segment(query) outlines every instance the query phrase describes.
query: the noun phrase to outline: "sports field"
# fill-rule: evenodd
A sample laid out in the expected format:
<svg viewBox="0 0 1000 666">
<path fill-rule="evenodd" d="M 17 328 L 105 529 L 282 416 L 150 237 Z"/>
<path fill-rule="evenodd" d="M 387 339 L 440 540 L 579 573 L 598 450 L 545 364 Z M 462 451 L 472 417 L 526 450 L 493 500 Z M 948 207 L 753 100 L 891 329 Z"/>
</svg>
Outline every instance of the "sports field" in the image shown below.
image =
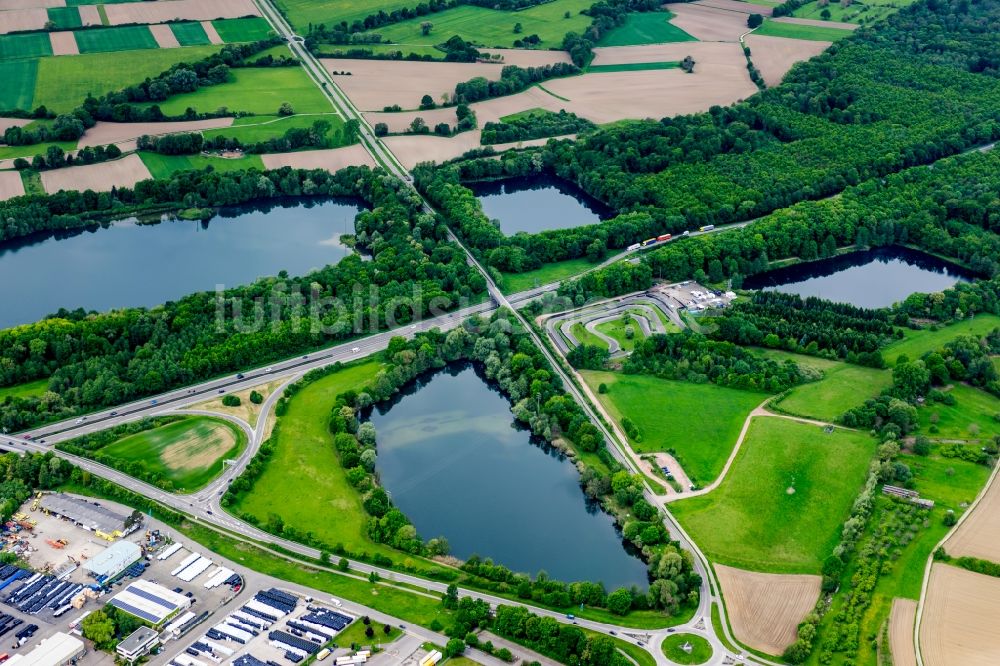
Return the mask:
<svg viewBox="0 0 1000 666">
<path fill-rule="evenodd" d="M 790 390 L 786 397 L 774 405 L 778 408 L 787 413 L 829 422 L 834 422 L 848 410 L 863 404 L 865 400 L 876 396 L 885 388 L 890 387 L 892 380 L 891 371 L 870 368 L 843 363 L 839 363 L 825 370 L 824 379 L 798 386 Z"/>
<path fill-rule="evenodd" d="M 167 178 L 175 172 L 196 169 L 203 169 L 211 166 L 218 172 L 244 170 L 252 168 L 263 170 L 263 164 L 259 155 L 249 155 L 236 159 L 230 159 L 219 157 L 210 157 L 199 155 L 164 155 L 156 153 L 144 152 L 138 154 L 153 178 Z"/>
<path fill-rule="evenodd" d="M 224 420 L 200 416 L 188 418 L 124 438 L 100 449 L 102 455 L 114 457 L 126 463 L 139 463 L 152 473 L 160 474 L 171 481 L 178 490 L 189 492 L 199 489 L 223 471 L 223 460 L 237 457 L 246 445 L 246 436 L 238 427 Z"/>
<path fill-rule="evenodd" d="M 242 18 L 211 21 L 213 25 L 221 38 L 227 43 L 259 41 L 268 37 L 273 32 L 265 19 L 256 17 Z"/>
<path fill-rule="evenodd" d="M 158 45 L 148 27 L 143 25 L 124 26 L 101 28 L 79 31 L 74 34 L 81 54 L 125 51 L 143 49 L 157 49 Z"/>
<path fill-rule="evenodd" d="M 295 113 L 330 113 L 333 107 L 301 67 L 277 67 L 273 68 L 243 68 L 231 70 L 231 82 L 226 84 L 201 88 L 192 93 L 173 96 L 159 105 L 166 115 L 182 115 L 189 106 L 201 111 L 214 111 L 222 107 L 235 111 L 243 111 L 261 115 L 275 115 L 283 102 L 290 102 Z"/>
<path fill-rule="evenodd" d="M 601 383 L 607 384 L 608 392 L 598 396 L 611 415 L 620 423 L 623 417 L 628 417 L 639 427 L 642 442 L 629 441 L 633 449 L 640 453 L 665 452 L 672 449 L 688 477 L 701 485 L 706 485 L 717 477 L 733 449 L 745 419 L 754 408 L 764 401 L 766 394 L 726 388 L 711 384 L 697 384 L 648 376 L 608 372 L 581 371 L 589 386 L 596 392 Z"/>
<path fill-rule="evenodd" d="M 876 444 L 868 433 L 839 430 L 827 434 L 819 427 L 774 417 L 762 417 L 753 419 L 747 437 L 725 479 L 719 487 L 707 495 L 678 501 L 671 505 L 671 510 L 689 534 L 713 562 L 755 571 L 778 573 L 819 573 L 823 561 L 832 551 L 840 536 L 841 527 L 862 484 Z"/>
<path fill-rule="evenodd" d="M 907 356 L 909 360 L 915 360 L 927 353 L 938 349 L 951 340 L 961 335 L 970 335 L 983 336 L 1000 326 L 1000 316 L 989 314 L 981 314 L 971 319 L 966 319 L 956 323 L 935 329 L 927 328 L 914 331 L 910 330 L 904 330 L 905 338 L 886 347 L 883 351 L 883 356 L 890 365 L 894 365 L 901 354 Z"/>
<path fill-rule="evenodd" d="M 37 67 L 37 78 L 30 83 L 34 89 L 33 99 L 29 98 L 28 105 L 20 108 L 32 108 L 43 105 L 57 112 L 67 112 L 81 103 L 88 93 L 98 95 L 115 90 L 160 73 L 179 62 L 200 60 L 219 50 L 220 46 L 200 46 L 186 48 L 145 50 L 140 53 L 126 52 L 87 54 L 72 56 L 42 58 L 34 62 Z M 0 85 L 0 95 L 6 94 Z"/>
<path fill-rule="evenodd" d="M 31 58 L 52 55 L 51 41 L 47 32 L 8 34 L 0 35 L 0 60 Z"/>
<path fill-rule="evenodd" d="M 433 45 L 441 43 L 455 35 L 479 45 L 489 47 L 508 48 L 513 46 L 513 42 L 534 34 L 540 36 L 542 48 L 558 48 L 567 32 L 574 31 L 581 34 L 590 24 L 590 18 L 579 13 L 593 4 L 590 0 L 555 0 L 525 10 L 514 12 L 501 11 L 474 6 L 460 6 L 428 16 L 415 18 L 395 24 L 381 27 L 374 32 L 381 34 L 384 42 L 408 45 L 401 48 L 405 53 L 409 45 Z M 421 24 L 428 20 L 434 25 L 428 36 L 422 33 Z M 523 28 L 519 34 L 514 32 L 514 27 L 519 22 Z M 565 12 L 570 12 L 570 18 L 564 18 Z"/>
<path fill-rule="evenodd" d="M 785 23 L 765 19 L 764 23 L 754 31 L 754 34 L 768 36 L 808 40 L 835 42 L 851 35 L 853 31 L 832 27 L 804 25 Z"/>
<path fill-rule="evenodd" d="M 670 11 L 664 12 L 645 12 L 628 14 L 625 23 L 602 36 L 597 45 L 602 46 L 625 46 L 674 42 L 697 41 L 695 38 L 669 22 L 673 15 Z"/>
</svg>

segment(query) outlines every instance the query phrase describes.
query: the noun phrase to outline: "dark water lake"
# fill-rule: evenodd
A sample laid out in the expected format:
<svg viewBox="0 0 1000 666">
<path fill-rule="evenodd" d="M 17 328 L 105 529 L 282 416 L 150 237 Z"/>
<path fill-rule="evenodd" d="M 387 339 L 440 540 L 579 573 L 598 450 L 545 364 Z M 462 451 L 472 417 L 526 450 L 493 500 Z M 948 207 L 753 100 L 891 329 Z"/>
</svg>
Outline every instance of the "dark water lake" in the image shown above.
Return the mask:
<svg viewBox="0 0 1000 666">
<path fill-rule="evenodd" d="M 576 468 L 554 449 L 542 446 L 514 422 L 508 401 L 469 364 L 455 364 L 440 372 L 425 377 L 370 414 L 378 436 L 377 468 L 382 484 L 398 507 L 408 516 L 423 538 L 447 537 L 452 554 L 464 560 L 474 554 L 489 557 L 515 571 L 534 574 L 543 569 L 552 577 L 564 581 L 588 580 L 602 581 L 610 592 L 620 586 L 647 586 L 646 565 L 626 550 L 610 516 L 588 503 L 580 487 Z"/>
<path fill-rule="evenodd" d="M 903 300 L 912 293 L 928 293 L 942 291 L 961 281 L 969 281 L 977 277 L 971 271 L 926 254 L 911 249 L 893 246 L 852 253 L 836 257 L 786 267 L 749 277 L 744 281 L 743 288 L 771 290 L 797 294 L 803 297 L 814 296 L 867 308 L 882 308 Z"/>
<path fill-rule="evenodd" d="M 573 183 L 549 176 L 533 176 L 486 182 L 480 182 L 465 184 L 480 198 L 486 217 L 499 220 L 501 229 L 507 236 L 520 232 L 535 233 L 543 230 L 569 228 L 596 223 L 614 216 L 614 212 L 608 207 L 587 194 Z"/>
<path fill-rule="evenodd" d="M 0 244 L 0 328 L 36 321 L 60 308 L 103 311 L 128 306 L 154 306 L 198 291 L 213 290 L 218 285 L 233 287 L 285 270 L 296 276 L 338 261 L 352 251 L 338 242 L 341 234 L 354 232 L 354 218 L 364 203 L 354 199 L 290 200 L 271 202 L 266 206 L 244 206 L 225 208 L 209 222 L 166 219 L 155 224 L 141 224 L 134 218 L 114 222 L 110 226 L 36 235 Z"/>
</svg>

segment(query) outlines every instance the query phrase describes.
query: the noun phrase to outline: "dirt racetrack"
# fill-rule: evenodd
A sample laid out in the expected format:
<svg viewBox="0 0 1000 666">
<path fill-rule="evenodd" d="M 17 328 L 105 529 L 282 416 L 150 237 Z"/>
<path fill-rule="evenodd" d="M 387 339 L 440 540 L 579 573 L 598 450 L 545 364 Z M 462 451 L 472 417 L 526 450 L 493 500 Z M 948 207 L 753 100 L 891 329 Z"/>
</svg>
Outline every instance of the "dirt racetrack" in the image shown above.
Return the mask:
<svg viewBox="0 0 1000 666">
<path fill-rule="evenodd" d="M 178 48 L 180 45 L 170 26 L 165 24 L 155 24 L 149 26 L 149 29 L 160 48 Z"/>
<path fill-rule="evenodd" d="M 110 25 L 120 25 L 132 23 L 147 24 L 163 23 L 178 19 L 203 21 L 224 18 L 236 18 L 248 16 L 259 16 L 260 12 L 251 0 L 160 0 L 155 2 L 133 2 L 105 5 L 105 11 Z"/>
<path fill-rule="evenodd" d="M 751 52 L 751 60 L 760 72 L 768 86 L 777 86 L 794 64 L 820 54 L 830 46 L 832 42 L 791 39 L 751 34 L 744 39 Z"/>
<path fill-rule="evenodd" d="M 702 41 L 722 41 L 737 42 L 740 36 L 748 31 L 746 15 L 714 8 L 685 3 L 668 5 L 669 10 L 676 15 L 670 22 L 694 37 Z"/>
<path fill-rule="evenodd" d="M 515 65 L 523 67 L 542 66 L 559 62 L 570 63 L 571 60 L 567 52 L 559 50 L 517 49 L 480 49 L 481 53 L 492 54 L 500 54 L 504 56 L 502 64 L 507 65 Z"/>
<path fill-rule="evenodd" d="M 496 64 L 427 62 L 348 59 L 324 59 L 320 61 L 328 71 L 350 71 L 352 76 L 335 76 L 335 80 L 358 108 L 365 111 L 382 111 L 384 107 L 397 104 L 404 109 L 418 109 L 423 94 L 429 94 L 437 104 L 442 101 L 442 94 L 452 95 L 456 84 L 478 76 L 498 81 L 503 65 Z"/>
<path fill-rule="evenodd" d="M 190 132 L 231 126 L 234 118 L 228 117 L 191 121 L 133 123 L 97 122 L 92 128 L 88 129 L 78 143 L 78 148 L 116 143 L 136 139 L 144 134 L 153 136 L 181 132 Z"/>
<path fill-rule="evenodd" d="M 797 626 L 814 607 L 820 595 L 821 577 L 812 575 L 796 575 L 766 574 L 746 571 L 721 565 L 714 565 L 735 637 L 750 647 L 771 654 L 780 655 L 797 637 Z"/>
<path fill-rule="evenodd" d="M 16 171 L 0 171 L 0 200 L 4 200 L 21 195 L 25 193 L 20 173 Z"/>
<path fill-rule="evenodd" d="M 914 630 L 917 602 L 909 599 L 897 598 L 893 600 L 889 624 L 889 639 L 893 666 L 916 666 L 916 661 L 914 645 Z"/>
<path fill-rule="evenodd" d="M 222 44 L 224 43 L 211 21 L 202 21 L 201 25 L 207 36 L 211 44 Z"/>
<path fill-rule="evenodd" d="M 275 169 L 287 166 L 304 169 L 324 169 L 333 172 L 348 166 L 376 166 L 374 161 L 367 151 L 359 144 L 340 148 L 260 155 L 266 169 Z"/>
<path fill-rule="evenodd" d="M 74 55 L 79 54 L 78 45 L 73 31 L 57 31 L 49 33 L 49 39 L 54 56 L 67 55 Z"/>
<path fill-rule="evenodd" d="M 131 187 L 143 180 L 151 178 L 149 171 L 137 154 L 130 154 L 120 159 L 103 163 L 50 170 L 41 172 L 42 184 L 47 193 L 54 193 L 63 190 L 79 190 L 108 191 L 115 187 Z"/>
<path fill-rule="evenodd" d="M 921 619 L 919 637 L 924 666 L 996 666 L 1000 661 L 1000 634 L 997 630 L 997 619 L 1000 615 L 1000 579 L 935 562 L 932 567 Z"/>
<path fill-rule="evenodd" d="M 773 15 L 773 8 L 768 6 L 754 4 L 737 0 L 696 0 L 693 4 L 697 6 L 711 7 L 717 9 L 748 15 L 754 13 L 769 17 Z"/>
<path fill-rule="evenodd" d="M 80 5 L 78 8 L 81 20 L 83 26 L 98 26 L 102 25 L 102 19 L 99 11 L 96 5 Z"/>
<path fill-rule="evenodd" d="M 955 532 L 945 542 L 944 547 L 948 554 L 954 557 L 965 556 L 1000 562 L 1000 484 L 995 477 L 992 477 L 983 495 Z"/>
<path fill-rule="evenodd" d="M 42 8 L 32 8 L 28 9 L 17 9 L 3 12 L 0 16 L 0 34 L 24 31 L 42 30 L 49 19 L 46 9 Z"/>
</svg>

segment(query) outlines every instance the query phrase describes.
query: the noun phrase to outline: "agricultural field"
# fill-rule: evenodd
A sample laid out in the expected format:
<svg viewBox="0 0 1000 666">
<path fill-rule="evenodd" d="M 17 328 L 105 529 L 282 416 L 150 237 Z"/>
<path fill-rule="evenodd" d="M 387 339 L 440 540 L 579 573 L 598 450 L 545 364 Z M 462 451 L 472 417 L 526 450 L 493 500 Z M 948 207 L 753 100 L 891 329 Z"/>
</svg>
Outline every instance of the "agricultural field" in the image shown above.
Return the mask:
<svg viewBox="0 0 1000 666">
<path fill-rule="evenodd" d="M 835 42 L 851 35 L 852 31 L 841 28 L 796 24 L 766 19 L 762 25 L 753 32 L 756 35 L 828 42 Z"/>
<path fill-rule="evenodd" d="M 680 62 L 653 62 L 649 63 L 630 63 L 606 65 L 596 65 L 588 67 L 587 71 L 590 73 L 605 73 L 656 70 L 672 69 L 680 67 Z"/>
<path fill-rule="evenodd" d="M 722 565 L 714 566 L 733 633 L 738 640 L 749 647 L 771 654 L 779 654 L 796 639 L 796 630 L 799 623 L 813 609 L 820 594 L 821 578 L 815 575 L 804 575 L 770 574 L 751 572 Z"/>
<path fill-rule="evenodd" d="M 917 604 L 915 600 L 897 598 L 893 600 L 889 623 L 889 634 L 890 648 L 894 665 L 903 666 L 911 666 L 916 664 L 914 645 L 914 632 Z"/>
<path fill-rule="evenodd" d="M 1000 484 L 993 480 L 973 511 L 949 538 L 945 545 L 946 552 L 953 557 L 968 556 L 1000 563 Z"/>
<path fill-rule="evenodd" d="M 304 70 L 298 67 L 280 67 L 276 68 L 244 68 L 231 70 L 231 83 L 200 88 L 194 92 L 173 96 L 159 105 L 166 115 L 182 115 L 188 107 L 201 111 L 213 111 L 224 106 L 233 111 L 242 111 L 259 115 L 274 116 L 284 102 L 290 103 L 295 113 L 329 113 L 333 110 L 331 104 L 311 80 Z"/>
<path fill-rule="evenodd" d="M 170 28 L 178 42 L 182 46 L 188 46 L 207 45 L 211 43 L 210 39 L 201 23 L 197 22 L 186 22 L 182 23 L 173 23 L 169 25 Z"/>
<path fill-rule="evenodd" d="M 150 472 L 159 474 L 173 482 L 174 486 L 181 492 L 192 492 L 202 487 L 222 472 L 224 460 L 238 457 L 247 443 L 245 433 L 235 425 L 225 420 L 208 417 L 198 416 L 185 419 L 126 437 L 100 449 L 100 454 L 116 458 L 126 463 L 135 462 L 143 464 Z"/>
<path fill-rule="evenodd" d="M 15 60 L 13 61 L 0 61 L 0 80 L 4 81 L 4 85 L 0 87 L 0 108 L 7 110 L 21 109 L 28 110 L 33 108 L 32 103 L 35 91 L 35 85 L 38 69 L 38 60 Z"/>
<path fill-rule="evenodd" d="M 663 12 L 645 12 L 628 14 L 625 24 L 605 34 L 598 43 L 599 46 L 625 46 L 673 42 L 696 41 L 694 37 L 688 34 L 670 22 L 674 15 L 668 11 Z"/>
<path fill-rule="evenodd" d="M 623 417 L 629 417 L 637 426 L 642 437 L 642 442 L 630 441 L 632 448 L 639 453 L 672 452 L 690 479 L 705 486 L 717 477 L 731 453 L 745 420 L 752 410 L 766 400 L 767 394 L 732 389 L 711 384 L 697 384 L 648 376 L 608 372 L 582 371 L 582 375 L 595 393 L 602 382 L 608 386 L 608 393 L 598 395 L 608 412 L 620 423 Z"/>
<path fill-rule="evenodd" d="M 8 34 L 0 35 L 0 61 L 12 59 L 31 58 L 52 55 L 51 41 L 48 33 L 44 32 Z"/>
<path fill-rule="evenodd" d="M 198 155 L 165 155 L 143 151 L 139 156 L 153 178 L 167 178 L 175 172 L 196 169 L 203 169 L 211 166 L 218 172 L 236 171 L 252 168 L 263 170 L 264 166 L 259 155 L 247 155 L 241 158 L 227 158 Z"/>
<path fill-rule="evenodd" d="M 996 328 L 1000 327 L 1000 316 L 985 313 L 947 326 L 912 330 L 904 329 L 904 338 L 887 346 L 883 351 L 883 355 L 889 365 L 895 365 L 899 356 L 904 355 L 911 360 L 918 359 L 927 353 L 938 349 L 951 340 L 962 335 L 984 336 Z"/>
<path fill-rule="evenodd" d="M 142 25 L 135 26 L 123 26 L 91 29 L 77 32 L 75 36 L 78 47 L 81 54 L 126 51 L 142 49 L 157 49 L 158 45 L 149 27 Z"/>
<path fill-rule="evenodd" d="M 1000 651 L 1000 632 L 996 631 L 995 621 L 1000 611 L 1000 579 L 972 572 L 936 562 L 932 567 L 919 632 L 922 658 L 925 666 L 993 666 Z"/>
<path fill-rule="evenodd" d="M 63 190 L 71 191 L 76 190 L 83 191 L 89 189 L 97 192 L 110 190 L 115 187 L 132 187 L 137 183 L 151 177 L 139 156 L 133 153 L 112 161 L 87 165 L 75 166 L 45 171 L 39 174 L 45 191 L 50 194 Z"/>
<path fill-rule="evenodd" d="M 839 363 L 823 371 L 825 376 L 821 380 L 801 385 L 790 390 L 786 397 L 775 403 L 774 407 L 790 414 L 830 422 L 834 422 L 849 409 L 859 406 L 868 398 L 875 397 L 892 383 L 891 371 L 864 367 L 845 363 Z"/>
<path fill-rule="evenodd" d="M 310 24 L 316 25 L 323 24 L 330 26 L 345 21 L 349 24 L 356 20 L 362 20 L 367 16 L 381 11 L 390 12 L 396 9 L 414 6 L 409 0 L 370 0 L 360 3 L 355 0 L 276 0 L 275 4 L 293 26 L 301 33 L 306 33 Z"/>
<path fill-rule="evenodd" d="M 404 53 L 411 45 L 430 46 L 445 42 L 454 35 L 481 46 L 499 48 L 512 48 L 515 42 L 531 35 L 537 35 L 541 40 L 540 47 L 548 49 L 559 48 L 566 33 L 571 31 L 582 33 L 590 24 L 590 18 L 579 13 L 593 4 L 592 0 L 555 0 L 515 12 L 502 11 L 469 5 L 456 7 L 424 17 L 419 17 L 391 25 L 380 27 L 376 32 L 382 36 L 383 42 L 404 45 Z M 424 35 L 421 26 L 424 21 L 434 24 L 429 34 Z M 513 27 L 520 22 L 522 27 L 521 32 L 516 34 Z M 570 18 L 565 18 L 565 12 L 570 12 Z"/>
<path fill-rule="evenodd" d="M 752 33 L 745 38 L 745 42 L 751 51 L 751 60 L 760 72 L 767 86 L 774 86 L 780 84 L 784 77 L 794 64 L 820 54 L 830 46 L 830 42 L 813 40 L 791 39 L 780 37 L 773 37 Z"/>
<path fill-rule="evenodd" d="M 266 19 L 255 17 L 248 18 L 238 18 L 212 21 L 212 25 L 225 43 L 250 42 L 265 39 L 273 33 Z"/>
<path fill-rule="evenodd" d="M 777 417 L 759 417 L 754 420 L 729 472 L 719 487 L 706 495 L 672 502 L 671 511 L 712 562 L 756 571 L 774 573 L 819 573 L 823 561 L 832 551 L 840 535 L 840 529 L 863 482 L 876 443 L 869 434 L 838 429 L 828 433 L 816 426 Z"/>
<path fill-rule="evenodd" d="M 343 124 L 340 115 L 333 113 L 322 115 L 264 116 L 256 116 L 244 117 L 235 119 L 232 126 L 202 132 L 206 139 L 218 137 L 236 138 L 245 144 L 264 141 L 281 136 L 290 129 L 298 128 L 309 129 L 317 120 L 324 120 L 332 124 L 327 136 L 332 141 L 339 136 Z M 339 141 L 331 145 L 341 145 Z"/>
</svg>

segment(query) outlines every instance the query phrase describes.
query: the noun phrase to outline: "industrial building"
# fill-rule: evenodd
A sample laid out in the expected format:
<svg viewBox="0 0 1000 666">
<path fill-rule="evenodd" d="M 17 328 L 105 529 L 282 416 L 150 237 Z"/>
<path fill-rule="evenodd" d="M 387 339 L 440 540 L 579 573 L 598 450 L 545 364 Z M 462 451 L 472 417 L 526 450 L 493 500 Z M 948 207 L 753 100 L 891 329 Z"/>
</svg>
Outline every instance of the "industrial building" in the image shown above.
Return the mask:
<svg viewBox="0 0 1000 666">
<path fill-rule="evenodd" d="M 129 533 L 141 525 L 141 513 L 135 512 L 129 516 L 123 515 L 92 502 L 60 493 L 44 495 L 40 502 L 40 508 L 47 513 L 57 515 L 73 522 L 84 529 L 92 531 L 99 537 L 112 541 Z"/>
<path fill-rule="evenodd" d="M 190 607 L 191 601 L 188 597 L 170 590 L 158 584 L 140 579 L 132 582 L 121 592 L 114 596 L 109 603 L 113 606 L 147 622 L 154 626 L 158 626 L 175 615 L 179 610 L 185 610 Z"/>
<path fill-rule="evenodd" d="M 11 665 L 16 664 L 20 666 L 66 666 L 82 654 L 85 649 L 84 643 L 77 638 L 62 632 L 58 632 L 41 641 L 37 647 L 27 654 L 15 654 L 5 663 Z"/>
<path fill-rule="evenodd" d="M 140 548 L 137 544 L 122 540 L 108 547 L 86 562 L 83 566 L 95 578 L 102 583 L 109 580 L 113 580 L 133 564 L 142 558 L 142 553 Z"/>
<path fill-rule="evenodd" d="M 116 646 L 116 650 L 117 654 L 130 663 L 134 663 L 138 659 L 147 654 L 155 645 L 159 643 L 159 634 L 154 630 L 144 626 L 137 629 Z"/>
</svg>

